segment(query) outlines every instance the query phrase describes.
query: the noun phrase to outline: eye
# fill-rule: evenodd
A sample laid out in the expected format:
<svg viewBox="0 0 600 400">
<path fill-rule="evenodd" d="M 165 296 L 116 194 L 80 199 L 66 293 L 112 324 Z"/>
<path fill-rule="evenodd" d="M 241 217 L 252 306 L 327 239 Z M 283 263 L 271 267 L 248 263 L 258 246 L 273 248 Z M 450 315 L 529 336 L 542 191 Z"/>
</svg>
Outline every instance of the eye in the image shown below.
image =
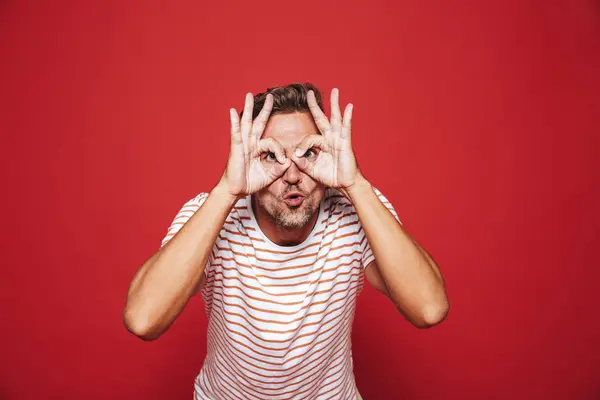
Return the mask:
<svg viewBox="0 0 600 400">
<path fill-rule="evenodd" d="M 312 147 L 305 152 L 303 156 L 307 158 L 310 158 L 316 155 L 316 152 Z"/>
<path fill-rule="evenodd" d="M 266 156 L 266 159 L 270 161 L 276 161 L 276 157 L 274 153 L 273 152 L 269 152 Z"/>
</svg>

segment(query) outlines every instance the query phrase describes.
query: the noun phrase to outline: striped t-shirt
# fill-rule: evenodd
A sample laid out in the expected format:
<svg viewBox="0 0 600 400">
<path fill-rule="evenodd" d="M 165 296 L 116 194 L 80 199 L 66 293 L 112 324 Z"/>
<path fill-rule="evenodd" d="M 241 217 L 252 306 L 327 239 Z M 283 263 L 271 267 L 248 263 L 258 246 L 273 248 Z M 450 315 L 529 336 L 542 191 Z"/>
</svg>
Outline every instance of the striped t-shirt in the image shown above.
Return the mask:
<svg viewBox="0 0 600 400">
<path fill-rule="evenodd" d="M 207 354 L 203 365 L 195 380 L 195 399 L 239 399 L 355 399 L 357 394 L 354 377 L 351 347 L 351 330 L 354 317 L 356 298 L 363 288 L 365 268 L 374 257 L 352 203 L 337 190 L 327 189 L 319 210 L 319 216 L 313 230 L 303 243 L 293 246 L 280 246 L 270 241 L 261 231 L 254 216 L 249 196 L 238 201 L 228 216 L 217 238 L 205 269 L 206 283 L 201 291 L 209 320 Z M 163 247 L 202 205 L 209 194 L 201 193 L 183 205 L 162 242 Z M 399 222 L 398 217 L 392 206 L 376 188 L 378 196 Z"/>
</svg>

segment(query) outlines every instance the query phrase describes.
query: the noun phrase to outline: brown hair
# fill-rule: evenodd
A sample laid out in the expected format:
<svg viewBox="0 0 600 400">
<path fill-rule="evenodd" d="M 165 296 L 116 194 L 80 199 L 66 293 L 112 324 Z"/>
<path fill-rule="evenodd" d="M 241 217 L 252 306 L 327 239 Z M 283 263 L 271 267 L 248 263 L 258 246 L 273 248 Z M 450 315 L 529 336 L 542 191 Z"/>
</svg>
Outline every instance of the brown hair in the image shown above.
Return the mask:
<svg viewBox="0 0 600 400">
<path fill-rule="evenodd" d="M 307 94 L 309 90 L 313 90 L 318 106 L 324 111 L 321 94 L 318 88 L 312 84 L 307 82 L 305 83 L 294 83 L 279 87 L 267 88 L 266 92 L 256 94 L 254 97 L 253 120 L 258 116 L 265 102 L 267 94 L 271 93 L 274 98 L 272 111 L 270 115 L 283 114 L 297 112 L 310 112 L 307 100 Z M 239 116 L 243 116 L 243 109 Z"/>
</svg>

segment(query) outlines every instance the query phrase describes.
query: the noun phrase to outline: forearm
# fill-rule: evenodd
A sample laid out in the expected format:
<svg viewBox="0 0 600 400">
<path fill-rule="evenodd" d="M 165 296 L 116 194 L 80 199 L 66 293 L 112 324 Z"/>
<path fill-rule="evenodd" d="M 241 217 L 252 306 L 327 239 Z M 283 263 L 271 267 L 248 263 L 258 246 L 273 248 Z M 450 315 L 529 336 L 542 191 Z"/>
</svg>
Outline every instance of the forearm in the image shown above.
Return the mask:
<svg viewBox="0 0 600 400">
<path fill-rule="evenodd" d="M 204 272 L 205 265 L 212 250 L 215 240 L 236 200 L 234 196 L 229 195 L 219 184 L 211 192 L 203 204 L 172 239 L 148 260 L 144 264 L 135 275 L 130 286 L 123 315 L 125 325 L 134 334 L 148 340 L 155 339 L 165 332 L 183 310 L 191 297 Z"/>
<path fill-rule="evenodd" d="M 348 191 L 344 191 L 346 195 L 353 203 L 360 221 L 375 257 L 378 270 L 387 288 L 390 298 L 401 312 L 414 324 L 419 327 L 432 325 L 443 319 L 448 309 L 448 301 L 446 297 L 443 279 L 439 269 L 429 254 L 416 242 L 379 199 L 372 187 L 366 179 L 362 178 Z"/>
</svg>

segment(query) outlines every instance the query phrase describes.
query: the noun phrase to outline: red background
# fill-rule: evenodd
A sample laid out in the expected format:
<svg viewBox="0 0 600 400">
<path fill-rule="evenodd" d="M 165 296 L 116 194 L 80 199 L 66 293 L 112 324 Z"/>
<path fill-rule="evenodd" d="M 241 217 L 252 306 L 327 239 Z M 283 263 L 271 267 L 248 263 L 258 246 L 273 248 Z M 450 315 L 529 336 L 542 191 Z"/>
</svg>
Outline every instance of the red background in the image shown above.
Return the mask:
<svg viewBox="0 0 600 400">
<path fill-rule="evenodd" d="M 206 321 L 201 297 L 194 298 L 170 330 L 156 342 L 143 342 L 126 332 L 120 317 L 133 272 L 156 250 L 179 206 L 199 192 L 210 190 L 222 172 L 228 155 L 229 107 L 242 108 L 244 94 L 296 81 L 310 81 L 320 86 L 328 100 L 331 87 L 340 88 L 342 106 L 354 102 L 354 145 L 363 173 L 391 200 L 408 230 L 431 252 L 445 275 L 452 309 L 446 321 L 431 330 L 415 330 L 387 301 L 370 287 L 360 296 L 353 334 L 356 380 L 365 399 L 600 399 L 599 241 L 600 5 L 597 1 L 384 1 L 356 2 L 84 2 L 1 2 L 0 14 L 3 217 L 0 399 L 66 398 L 91 399 L 189 399 L 206 350 Z"/>
</svg>

